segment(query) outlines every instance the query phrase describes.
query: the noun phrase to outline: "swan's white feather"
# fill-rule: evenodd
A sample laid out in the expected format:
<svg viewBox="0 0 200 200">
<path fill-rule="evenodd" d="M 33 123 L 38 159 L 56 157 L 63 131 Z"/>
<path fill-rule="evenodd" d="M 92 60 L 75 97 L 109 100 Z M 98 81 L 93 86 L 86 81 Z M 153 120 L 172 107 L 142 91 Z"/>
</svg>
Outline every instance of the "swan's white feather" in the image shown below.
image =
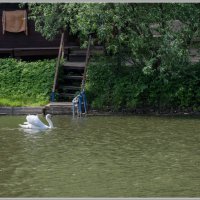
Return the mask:
<svg viewBox="0 0 200 200">
<path fill-rule="evenodd" d="M 27 123 L 23 123 L 25 124 L 20 124 L 18 125 L 22 128 L 29 129 L 39 129 L 39 127 L 33 126 L 34 125 Z"/>
<path fill-rule="evenodd" d="M 31 124 L 32 128 L 37 128 L 35 127 L 39 128 L 44 129 L 49 127 L 42 122 L 40 120 L 37 115 L 29 115 L 26 117 L 27 123 L 28 121 L 28 126 L 30 126 Z"/>
<path fill-rule="evenodd" d="M 28 115 L 26 118 L 27 121 L 23 123 L 25 124 L 19 124 L 20 127 L 26 129 L 35 129 L 42 130 L 47 129 L 51 128 L 50 129 L 54 127 L 52 121 L 50 119 L 51 115 L 49 114 L 47 114 L 46 117 L 46 119 L 49 124 L 49 126 L 45 125 L 39 118 L 37 115 Z"/>
</svg>

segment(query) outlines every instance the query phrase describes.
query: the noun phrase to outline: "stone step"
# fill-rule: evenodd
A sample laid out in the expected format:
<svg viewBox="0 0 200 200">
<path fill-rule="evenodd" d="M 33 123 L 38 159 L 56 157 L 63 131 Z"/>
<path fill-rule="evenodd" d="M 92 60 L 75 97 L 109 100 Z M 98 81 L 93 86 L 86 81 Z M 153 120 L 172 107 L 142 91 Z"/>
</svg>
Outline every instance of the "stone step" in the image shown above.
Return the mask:
<svg viewBox="0 0 200 200">
<path fill-rule="evenodd" d="M 56 107 L 71 107 L 72 106 L 72 102 L 51 102 L 45 106 Z"/>
<path fill-rule="evenodd" d="M 75 91 L 80 90 L 81 87 L 79 86 L 70 86 L 60 85 L 59 88 L 65 90 L 74 90 Z"/>
<path fill-rule="evenodd" d="M 67 75 L 63 77 L 65 78 L 63 79 L 74 80 L 82 80 L 83 78 L 83 76 Z"/>
<path fill-rule="evenodd" d="M 59 93 L 58 96 L 58 101 L 70 101 L 71 102 L 76 95 L 74 94 L 76 93 Z"/>
<path fill-rule="evenodd" d="M 84 68 L 85 66 L 85 62 L 72 62 L 68 61 L 64 63 L 63 66 L 68 67 L 80 67 Z"/>
<path fill-rule="evenodd" d="M 70 61 L 66 62 L 63 64 L 63 69 L 65 70 L 69 70 L 67 71 L 72 70 L 84 70 L 85 66 L 85 62 L 68 62 Z"/>
<path fill-rule="evenodd" d="M 76 61 L 80 62 L 84 62 L 86 59 L 86 54 L 81 54 L 83 55 L 79 54 L 69 54 L 68 58 L 69 60 L 69 62 L 78 62 Z"/>
<path fill-rule="evenodd" d="M 72 102 L 68 102 L 64 101 L 66 102 L 51 102 L 47 105 L 45 107 L 45 112 L 48 113 L 55 115 L 66 114 L 67 114 L 71 115 L 72 113 Z"/>
<path fill-rule="evenodd" d="M 88 48 L 80 48 L 80 46 L 68 46 L 68 49 L 67 47 L 69 54 L 77 54 L 81 55 L 82 54 L 86 55 L 87 49 Z M 90 48 L 90 52 L 91 54 L 102 53 L 104 52 L 104 47 L 102 46 L 91 46 Z"/>
</svg>

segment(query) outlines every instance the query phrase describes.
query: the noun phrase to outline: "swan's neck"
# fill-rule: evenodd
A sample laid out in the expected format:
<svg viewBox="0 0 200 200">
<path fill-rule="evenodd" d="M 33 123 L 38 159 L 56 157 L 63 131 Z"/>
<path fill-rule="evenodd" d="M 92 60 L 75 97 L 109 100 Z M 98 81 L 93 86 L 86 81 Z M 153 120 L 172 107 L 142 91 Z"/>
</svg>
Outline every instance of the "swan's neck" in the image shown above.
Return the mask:
<svg viewBox="0 0 200 200">
<path fill-rule="evenodd" d="M 46 119 L 49 125 L 48 128 L 53 128 L 53 124 L 50 118 L 46 116 Z"/>
</svg>

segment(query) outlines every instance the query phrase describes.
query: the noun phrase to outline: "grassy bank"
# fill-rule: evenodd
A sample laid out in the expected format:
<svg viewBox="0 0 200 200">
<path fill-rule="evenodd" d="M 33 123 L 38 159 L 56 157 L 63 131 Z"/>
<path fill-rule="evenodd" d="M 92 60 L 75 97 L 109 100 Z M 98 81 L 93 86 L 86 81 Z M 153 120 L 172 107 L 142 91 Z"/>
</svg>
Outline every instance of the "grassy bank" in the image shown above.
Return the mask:
<svg viewBox="0 0 200 200">
<path fill-rule="evenodd" d="M 32 106 L 45 105 L 49 100 L 54 76 L 55 60 L 49 60 L 29 62 L 21 61 L 14 59 L 9 58 L 5 59 L 0 59 L 0 106 Z"/>
</svg>

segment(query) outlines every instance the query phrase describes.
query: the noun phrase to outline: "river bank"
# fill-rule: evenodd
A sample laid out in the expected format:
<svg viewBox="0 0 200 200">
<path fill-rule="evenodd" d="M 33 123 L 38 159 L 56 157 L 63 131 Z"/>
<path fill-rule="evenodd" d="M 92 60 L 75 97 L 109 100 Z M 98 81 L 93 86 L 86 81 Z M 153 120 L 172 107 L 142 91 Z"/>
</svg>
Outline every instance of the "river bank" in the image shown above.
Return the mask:
<svg viewBox="0 0 200 200">
<path fill-rule="evenodd" d="M 64 114 L 68 115 L 72 114 L 71 107 L 70 105 L 66 106 L 65 105 L 61 107 L 62 106 L 51 106 L 51 107 L 48 105 L 44 106 L 38 106 L 34 107 L 30 106 L 16 107 L 10 107 L 8 106 L 4 107 L 0 107 L 0 115 L 20 115 L 37 114 L 46 114 L 48 113 L 54 115 L 64 115 Z"/>
<path fill-rule="evenodd" d="M 5 107 L 0 107 L 0 115 L 19 115 L 34 114 L 42 114 L 42 111 L 44 107 L 41 106 L 37 107 L 11 107 L 7 106 Z"/>
<path fill-rule="evenodd" d="M 56 106 L 51 106 L 51 107 L 48 105 L 44 106 L 40 106 L 34 107 L 29 106 L 19 107 L 11 107 L 7 106 L 3 107 L 0 107 L 0 115 L 19 115 L 38 114 L 44 114 L 48 113 L 54 115 L 72 115 L 72 110 L 71 105 L 63 105 L 62 107 Z M 126 115 L 136 115 L 155 116 L 200 116 L 200 112 L 198 111 L 187 110 L 185 111 L 175 111 L 177 110 L 171 111 L 159 111 L 140 109 L 136 109 L 133 111 L 128 111 L 124 110 L 117 112 L 109 110 L 105 111 L 99 110 L 92 110 L 92 109 L 88 111 L 87 115 L 90 116 L 108 116 L 117 115 L 121 116 Z"/>
</svg>

